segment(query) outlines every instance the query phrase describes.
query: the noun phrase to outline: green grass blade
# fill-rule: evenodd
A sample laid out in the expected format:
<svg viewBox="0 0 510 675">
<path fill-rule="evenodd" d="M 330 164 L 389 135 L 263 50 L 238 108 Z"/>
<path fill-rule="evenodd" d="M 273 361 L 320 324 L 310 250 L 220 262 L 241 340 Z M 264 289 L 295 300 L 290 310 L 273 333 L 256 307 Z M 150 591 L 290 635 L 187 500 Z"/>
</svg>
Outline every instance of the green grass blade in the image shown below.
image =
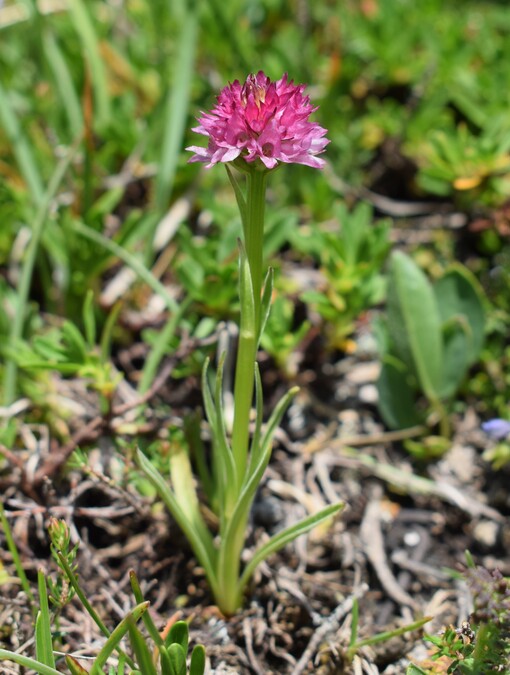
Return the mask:
<svg viewBox="0 0 510 675">
<path fill-rule="evenodd" d="M 58 164 L 52 176 L 47 190 L 39 203 L 32 230 L 32 237 L 29 243 L 27 254 L 23 265 L 18 289 L 17 310 L 11 327 L 10 342 L 12 346 L 21 338 L 35 262 L 37 257 L 40 242 L 47 219 L 49 209 L 78 147 L 78 139 L 73 146 Z M 13 401 L 16 394 L 17 363 L 11 359 L 6 363 L 4 385 L 4 396 L 5 404 L 8 405 Z M 0 92 L 0 115 L 2 106 Z"/>
<path fill-rule="evenodd" d="M 157 671 L 152 660 L 152 655 L 142 635 L 132 619 L 128 623 L 128 627 L 130 642 L 140 670 L 146 675 L 158 675 Z M 146 616 L 147 612 L 142 615 Z"/>
<path fill-rule="evenodd" d="M 31 669 L 40 675 L 61 675 L 61 673 L 52 667 L 39 663 L 35 660 L 26 656 L 8 651 L 9 650 L 0 649 L 0 661 L 5 660 L 14 662 L 26 668 Z"/>
<path fill-rule="evenodd" d="M 182 146 L 189 106 L 191 81 L 193 81 L 196 46 L 198 31 L 198 3 L 191 3 L 194 5 L 188 11 L 182 29 L 179 45 L 177 49 L 178 58 L 175 67 L 175 78 L 173 86 L 168 95 L 165 114 L 166 124 L 163 137 L 162 153 L 156 182 L 155 193 L 156 209 L 162 213 L 166 210 L 169 201 L 178 161 Z M 152 238 L 148 241 L 152 243 Z"/>
<path fill-rule="evenodd" d="M 49 610 L 46 580 L 43 570 L 38 570 L 38 579 L 39 603 L 40 609 L 36 618 L 35 633 L 36 657 L 38 661 L 55 669 L 55 661 L 53 653 L 53 646 L 51 632 L 51 619 Z"/>
<path fill-rule="evenodd" d="M 69 655 L 68 654 L 65 658 L 66 664 L 71 674 L 72 675 L 88 675 L 88 671 L 83 668 L 76 659 Z"/>
<path fill-rule="evenodd" d="M 75 221 L 69 225 L 73 230 L 88 239 L 102 246 L 111 253 L 125 262 L 153 291 L 161 296 L 170 312 L 179 312 L 179 306 L 169 293 L 165 287 L 138 258 L 116 243 L 83 223 Z"/>
<path fill-rule="evenodd" d="M 83 117 L 79 98 L 65 59 L 54 36 L 49 30 L 45 30 L 43 37 L 43 45 L 45 56 L 52 72 L 54 81 L 67 117 L 72 138 L 78 136 L 83 131 Z"/>
<path fill-rule="evenodd" d="M 128 630 L 132 622 L 138 621 L 142 615 L 146 612 L 150 602 L 145 602 L 138 605 L 130 611 L 111 633 L 97 656 L 93 666 L 90 671 L 90 675 L 103 675 L 103 668 L 113 651 L 120 649 L 119 644 Z M 131 667 L 135 667 L 133 664 Z"/>
<path fill-rule="evenodd" d="M 35 615 L 36 611 L 36 601 L 29 582 L 21 562 L 18 550 L 13 538 L 11 529 L 5 514 L 3 503 L 0 499 L 0 519 L 8 549 L 11 554 L 18 578 L 19 578 L 21 585 L 29 601 L 32 614 Z"/>
<path fill-rule="evenodd" d="M 10 98 L 0 82 L 0 121 L 10 142 L 21 173 L 25 181 L 34 203 L 38 206 L 43 201 L 44 195 L 43 181 L 29 143 L 28 143 L 20 125 L 16 114 L 11 105 Z"/>
<path fill-rule="evenodd" d="M 142 617 L 145 626 L 154 643 L 158 646 L 163 644 L 163 640 L 160 635 L 158 630 L 151 617 L 149 612 L 146 612 Z M 144 598 L 136 575 L 133 569 L 129 572 L 131 588 L 137 604 L 144 602 Z"/>
<path fill-rule="evenodd" d="M 186 311 L 191 304 L 192 298 L 187 298 L 180 303 L 177 311 L 173 313 L 163 329 L 159 334 L 144 364 L 137 392 L 141 395 L 148 391 L 156 376 L 160 364 L 163 358 L 168 351 L 168 346 L 176 331 Z"/>
<path fill-rule="evenodd" d="M 99 39 L 97 35 L 92 21 L 84 3 L 80 0 L 68 0 L 68 4 L 72 21 L 81 41 L 84 53 L 89 66 L 92 83 L 94 90 L 97 115 L 96 122 L 100 128 L 105 126 L 109 123 L 111 115 L 111 107 L 106 72 L 99 48 Z"/>
</svg>

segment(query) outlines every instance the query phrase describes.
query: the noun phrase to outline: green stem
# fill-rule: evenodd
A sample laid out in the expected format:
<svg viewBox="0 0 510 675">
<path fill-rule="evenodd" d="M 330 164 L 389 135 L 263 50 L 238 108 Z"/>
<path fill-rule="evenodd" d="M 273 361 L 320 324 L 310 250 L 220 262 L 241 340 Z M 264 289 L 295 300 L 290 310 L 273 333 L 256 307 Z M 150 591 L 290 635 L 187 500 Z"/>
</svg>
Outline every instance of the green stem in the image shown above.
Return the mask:
<svg viewBox="0 0 510 675">
<path fill-rule="evenodd" d="M 263 275 L 263 238 L 266 182 L 267 172 L 253 169 L 247 176 L 246 222 L 244 224 L 245 248 L 249 266 L 253 292 L 254 323 L 255 331 L 240 331 L 236 368 L 234 391 L 234 416 L 232 440 L 232 448 L 237 471 L 238 483 L 237 490 L 239 491 L 243 482 L 246 470 L 249 441 L 249 428 L 250 414 L 253 398 L 257 341 L 259 333 L 261 308 L 261 295 Z M 241 315 L 249 310 L 241 304 Z"/>
<path fill-rule="evenodd" d="M 16 546 L 9 523 L 5 514 L 3 503 L 0 500 L 0 523 L 4 531 L 4 535 L 6 540 L 7 546 L 11 554 L 16 571 L 22 587 L 27 596 L 32 614 L 35 616 L 36 612 L 36 602 L 27 577 L 21 562 L 17 546 Z"/>
</svg>

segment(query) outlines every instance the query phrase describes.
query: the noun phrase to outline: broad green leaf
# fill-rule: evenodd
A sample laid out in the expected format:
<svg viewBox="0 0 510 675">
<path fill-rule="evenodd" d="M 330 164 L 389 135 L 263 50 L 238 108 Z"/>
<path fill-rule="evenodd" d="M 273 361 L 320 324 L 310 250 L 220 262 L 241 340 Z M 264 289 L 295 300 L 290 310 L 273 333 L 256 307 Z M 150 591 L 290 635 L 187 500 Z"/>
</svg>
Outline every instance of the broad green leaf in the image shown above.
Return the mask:
<svg viewBox="0 0 510 675">
<path fill-rule="evenodd" d="M 434 285 L 434 290 L 442 322 L 445 323 L 457 316 L 464 316 L 467 321 L 470 333 L 472 337 L 468 346 L 467 359 L 468 365 L 475 363 L 478 358 L 483 346 L 485 335 L 485 313 L 483 305 L 483 292 L 473 274 L 464 266 L 456 264 L 445 273 Z"/>
<path fill-rule="evenodd" d="M 433 289 L 425 275 L 409 256 L 396 250 L 392 255 L 388 291 L 388 330 L 396 350 L 396 356 L 400 358 L 416 376 L 422 390 L 431 401 L 438 400 L 443 378 L 443 363 L 441 321 Z"/>
<path fill-rule="evenodd" d="M 201 675 L 205 672 L 206 660 L 206 654 L 205 649 L 203 645 L 196 645 L 193 649 L 190 662 L 189 675 Z"/>
<path fill-rule="evenodd" d="M 387 355 L 383 359 L 381 370 L 377 384 L 378 396 L 378 409 L 384 421 L 389 428 L 400 429 L 411 427 L 423 421 L 417 411 L 415 403 L 416 395 L 409 383 L 409 373 L 405 365 L 394 357 Z"/>
<path fill-rule="evenodd" d="M 441 398 L 449 398 L 454 395 L 466 374 L 469 366 L 469 355 L 472 342 L 472 335 L 468 324 L 465 317 L 457 315 L 448 321 L 443 330 L 444 361 L 443 380 L 443 384 L 440 392 Z"/>
<path fill-rule="evenodd" d="M 186 655 L 188 650 L 189 636 L 189 630 L 188 625 L 186 621 L 178 621 L 171 628 L 165 641 L 165 645 L 168 649 L 172 643 L 179 644 L 182 648 Z"/>
</svg>

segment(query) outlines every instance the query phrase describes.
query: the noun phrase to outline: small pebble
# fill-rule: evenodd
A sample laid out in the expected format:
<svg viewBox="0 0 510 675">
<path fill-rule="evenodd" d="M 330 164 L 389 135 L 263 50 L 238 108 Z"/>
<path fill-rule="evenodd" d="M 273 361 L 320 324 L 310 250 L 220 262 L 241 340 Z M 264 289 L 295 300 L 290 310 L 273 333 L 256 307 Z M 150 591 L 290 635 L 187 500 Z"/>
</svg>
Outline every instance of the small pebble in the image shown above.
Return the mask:
<svg viewBox="0 0 510 675">
<path fill-rule="evenodd" d="M 378 391 L 376 386 L 372 384 L 367 384 L 360 387 L 358 395 L 360 401 L 364 403 L 370 404 L 374 404 L 378 402 Z"/>
<path fill-rule="evenodd" d="M 415 548 L 420 542 L 421 538 L 418 532 L 412 531 L 408 532 L 404 535 L 404 543 L 409 547 Z"/>
<path fill-rule="evenodd" d="M 476 524 L 473 530 L 473 535 L 478 542 L 488 547 L 492 547 L 496 545 L 499 528 L 498 524 L 492 521 L 482 520 Z"/>
</svg>

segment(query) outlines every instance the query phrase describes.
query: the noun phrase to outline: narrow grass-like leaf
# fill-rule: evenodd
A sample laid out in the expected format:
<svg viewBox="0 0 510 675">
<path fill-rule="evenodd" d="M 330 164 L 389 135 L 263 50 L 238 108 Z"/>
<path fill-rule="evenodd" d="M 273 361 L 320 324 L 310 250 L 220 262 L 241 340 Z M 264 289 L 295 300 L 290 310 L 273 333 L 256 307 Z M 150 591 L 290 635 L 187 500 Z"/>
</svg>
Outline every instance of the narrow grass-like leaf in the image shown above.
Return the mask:
<svg viewBox="0 0 510 675">
<path fill-rule="evenodd" d="M 102 246 L 111 253 L 125 262 L 153 291 L 161 296 L 170 312 L 178 313 L 179 308 L 178 304 L 175 299 L 171 297 L 164 285 L 160 282 L 140 260 L 124 248 L 81 222 L 75 221 L 70 224 L 71 229 L 88 239 Z"/>
<path fill-rule="evenodd" d="M 90 675 L 103 675 L 103 668 L 113 651 L 119 649 L 119 645 L 124 636 L 128 631 L 130 626 L 133 621 L 138 621 L 142 615 L 146 612 L 149 605 L 148 601 L 138 605 L 130 611 L 111 633 L 104 645 L 98 654 L 90 671 Z"/>
<path fill-rule="evenodd" d="M 59 94 L 62 103 L 62 107 L 68 119 L 69 127 L 72 139 L 77 136 L 83 131 L 83 118 L 81 110 L 79 98 L 76 92 L 75 86 L 68 68 L 66 59 L 63 55 L 54 36 L 50 30 L 45 29 L 42 36 L 43 46 L 45 56 L 52 72 L 54 82 Z"/>
<path fill-rule="evenodd" d="M 86 343 L 89 350 L 94 348 L 96 343 L 96 324 L 94 312 L 94 293 L 90 288 L 86 294 L 82 312 L 85 334 Z"/>
<path fill-rule="evenodd" d="M 22 334 L 32 277 L 42 235 L 50 206 L 77 150 L 79 141 L 77 140 L 73 146 L 57 165 L 44 196 L 38 199 L 39 204 L 32 229 L 32 234 L 22 269 L 18 289 L 17 306 L 10 333 L 10 344 L 12 345 L 21 338 Z M 4 390 L 4 399 L 6 406 L 13 402 L 16 393 L 17 365 L 15 359 L 9 359 L 5 367 Z M 2 113 L 1 86 L 0 85 L 0 117 Z"/>
<path fill-rule="evenodd" d="M 388 641 L 393 638 L 422 628 L 425 624 L 431 621 L 433 617 L 428 616 L 420 619 L 410 624 L 402 626 L 396 629 L 379 633 L 357 642 L 348 648 L 347 657 L 350 661 L 359 649 L 366 646 Z"/>
<path fill-rule="evenodd" d="M 152 639 L 157 646 L 162 645 L 163 641 L 157 628 L 153 621 L 149 611 L 143 614 L 142 619 L 147 630 Z M 129 574 L 131 587 L 136 601 L 139 604 L 145 601 L 141 590 L 139 584 L 136 574 L 134 570 L 130 570 Z"/>
<path fill-rule="evenodd" d="M 116 325 L 118 316 L 122 308 L 121 302 L 117 302 L 108 314 L 100 339 L 100 356 L 103 363 L 107 362 L 110 356 L 111 351 L 112 337 L 113 331 Z"/>
<path fill-rule="evenodd" d="M 172 314 L 162 330 L 160 331 L 144 364 L 137 392 L 141 395 L 148 391 L 156 376 L 160 364 L 164 357 L 168 352 L 170 343 L 185 313 L 192 302 L 192 298 L 185 298 L 179 305 L 178 310 Z"/>
<path fill-rule="evenodd" d="M 66 347 L 65 353 L 70 357 L 68 358 L 76 363 L 84 363 L 87 357 L 87 345 L 84 338 L 74 323 L 66 320 L 61 327 L 62 337 Z"/>
<path fill-rule="evenodd" d="M 53 646 L 51 632 L 51 621 L 49 609 L 46 581 L 43 570 L 39 569 L 38 572 L 39 609 L 36 620 L 35 631 L 36 659 L 40 662 L 55 669 L 55 661 L 53 653 Z"/>
<path fill-rule="evenodd" d="M 14 653 L 0 648 L 0 661 L 5 660 L 14 662 L 26 668 L 31 669 L 40 675 L 61 675 L 61 673 L 52 667 L 44 665 L 33 659 L 20 654 Z"/>
<path fill-rule="evenodd" d="M 57 554 L 60 564 L 77 595 L 86 610 L 92 619 L 105 636 L 109 638 L 111 634 L 107 627 L 106 627 L 82 590 L 77 577 L 64 555 L 59 550 Z M 120 655 L 124 657 L 131 668 L 135 667 L 134 661 L 117 646 L 116 648 Z"/>
<path fill-rule="evenodd" d="M 250 449 L 249 463 L 247 471 L 249 476 L 251 473 L 252 467 L 258 464 L 261 445 L 263 414 L 263 391 L 259 368 L 257 362 L 255 365 L 255 407 L 256 415 L 255 426 L 252 438 Z"/>
<path fill-rule="evenodd" d="M 236 494 L 234 488 L 238 483 L 238 478 L 231 448 L 228 441 L 227 436 L 223 411 L 222 399 L 223 393 L 223 370 L 225 354 L 223 354 L 218 365 L 216 377 L 214 402 L 216 413 L 216 426 L 214 430 L 215 450 L 214 460 L 221 468 L 221 474 L 222 484 L 216 487 L 220 492 L 219 496 L 223 503 L 223 507 L 221 510 L 221 516 L 228 518 L 230 514 L 234 504 Z"/>
<path fill-rule="evenodd" d="M 190 3 L 181 31 L 179 44 L 176 51 L 178 57 L 175 65 L 173 86 L 168 95 L 165 114 L 166 124 L 163 137 L 162 155 L 157 176 L 155 192 L 156 206 L 159 212 L 164 212 L 169 201 L 178 161 L 182 146 L 189 106 L 191 81 L 193 81 L 193 75 L 198 29 L 198 19 L 199 3 Z"/>
<path fill-rule="evenodd" d="M 273 436 L 283 417 L 292 399 L 299 392 L 299 387 L 296 386 L 291 388 L 280 400 L 274 409 L 267 423 L 265 431 L 261 442 L 262 452 L 264 454 L 270 453 Z"/>
<path fill-rule="evenodd" d="M 22 587 L 28 599 L 32 615 L 35 615 L 36 611 L 36 601 L 29 582 L 21 562 L 18 549 L 14 541 L 9 523 L 5 515 L 5 512 L 2 500 L 0 500 L 0 520 L 9 552 L 10 552 L 16 572 Z"/>
<path fill-rule="evenodd" d="M 178 504 L 190 526 L 202 541 L 209 541 L 210 537 L 210 533 L 201 514 L 195 487 L 195 480 L 192 472 L 187 449 L 182 447 L 173 449 L 169 458 L 170 472 L 173 489 L 173 493 Z"/>
<path fill-rule="evenodd" d="M 308 517 L 277 534 L 257 550 L 244 570 L 239 583 L 239 587 L 241 594 L 258 565 L 270 555 L 276 552 L 290 542 L 314 528 L 315 526 L 339 512 L 345 505 L 342 503 L 330 505 L 319 512 Z"/>
<path fill-rule="evenodd" d="M 184 432 L 197 471 L 200 479 L 200 484 L 206 495 L 209 503 L 212 503 L 214 498 L 214 486 L 207 462 L 204 444 L 201 437 L 200 428 L 200 416 L 196 411 L 184 417 Z"/>
<path fill-rule="evenodd" d="M 259 344 L 267 322 L 270 313 L 273 290 L 274 274 L 273 269 L 269 268 L 265 279 L 261 303 L 261 315 L 258 339 L 257 344 Z"/>
<path fill-rule="evenodd" d="M 236 199 L 241 217 L 242 224 L 244 237 L 246 238 L 247 216 L 247 207 L 246 200 L 243 193 L 241 186 L 234 172 L 227 163 L 225 166 L 227 173 L 228 177 L 233 188 Z"/>
<path fill-rule="evenodd" d="M 0 80 L 0 122 L 4 128 L 7 137 L 10 143 L 21 173 L 36 206 L 39 207 L 44 200 L 44 191 L 43 182 L 38 167 L 31 150 L 30 144 L 27 140 L 18 121 L 18 117 L 11 104 L 10 98 L 4 89 Z"/>
<path fill-rule="evenodd" d="M 89 675 L 87 670 L 80 665 L 78 661 L 68 654 L 65 658 L 66 664 L 70 671 L 71 675 Z"/>
<path fill-rule="evenodd" d="M 82 0 L 68 0 L 68 4 L 72 21 L 81 41 L 85 58 L 90 68 L 90 73 L 94 90 L 97 115 L 96 119 L 97 125 L 101 128 L 105 126 L 109 123 L 111 115 L 111 109 L 110 98 L 105 67 L 100 53 L 98 36 L 97 36 L 93 22 L 90 17 L 88 10 Z"/>
<path fill-rule="evenodd" d="M 128 621 L 128 627 L 130 642 L 139 668 L 144 675 L 158 675 L 156 668 L 153 662 L 151 653 L 142 635 L 132 619 Z M 145 611 L 144 617 L 147 613 Z"/>
<path fill-rule="evenodd" d="M 359 603 L 357 597 L 353 601 L 351 612 L 351 628 L 350 633 L 349 648 L 353 647 L 357 641 L 358 630 L 359 616 Z"/>
<path fill-rule="evenodd" d="M 217 553 L 211 536 L 209 532 L 202 538 L 193 528 L 191 524 L 185 515 L 171 490 L 162 477 L 149 460 L 148 460 L 139 449 L 137 455 L 137 460 L 141 469 L 155 488 L 168 509 L 175 519 L 189 541 L 198 560 L 204 569 L 211 587 L 213 594 L 216 595 L 218 589 L 215 570 Z"/>
</svg>

